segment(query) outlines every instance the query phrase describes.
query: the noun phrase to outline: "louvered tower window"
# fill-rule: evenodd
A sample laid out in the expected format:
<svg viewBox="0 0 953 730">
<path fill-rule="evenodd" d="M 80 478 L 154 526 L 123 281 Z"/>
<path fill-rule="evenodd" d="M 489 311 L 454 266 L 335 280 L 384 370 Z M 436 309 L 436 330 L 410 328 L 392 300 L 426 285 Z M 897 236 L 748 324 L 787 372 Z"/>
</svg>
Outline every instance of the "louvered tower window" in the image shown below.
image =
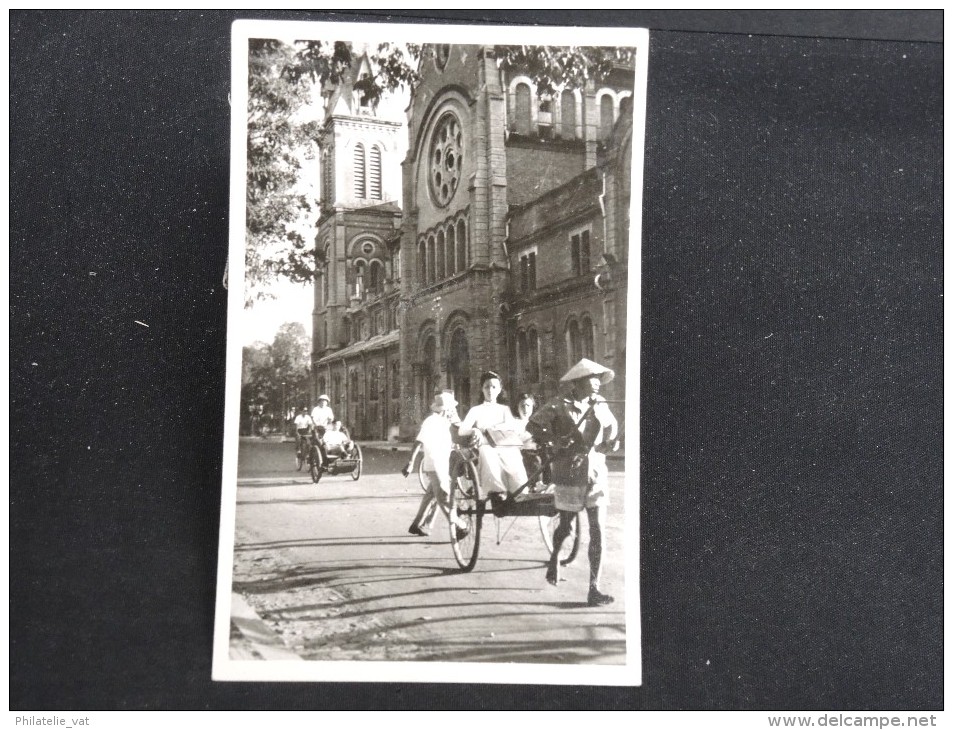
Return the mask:
<svg viewBox="0 0 953 730">
<path fill-rule="evenodd" d="M 370 152 L 369 179 L 369 186 L 370 198 L 379 200 L 382 199 L 381 172 L 381 149 L 375 145 L 371 147 Z"/>
<path fill-rule="evenodd" d="M 355 196 L 359 198 L 366 198 L 365 157 L 365 150 L 363 145 L 359 143 L 355 146 L 354 157 L 354 186 Z"/>
</svg>

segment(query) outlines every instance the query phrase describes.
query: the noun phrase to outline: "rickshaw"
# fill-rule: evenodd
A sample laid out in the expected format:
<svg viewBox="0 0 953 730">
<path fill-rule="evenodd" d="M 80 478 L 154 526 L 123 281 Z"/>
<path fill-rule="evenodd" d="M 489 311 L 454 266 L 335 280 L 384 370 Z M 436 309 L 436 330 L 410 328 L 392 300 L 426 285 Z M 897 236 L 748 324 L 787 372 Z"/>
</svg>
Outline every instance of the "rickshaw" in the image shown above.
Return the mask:
<svg viewBox="0 0 953 730">
<path fill-rule="evenodd" d="M 548 449 L 543 449 L 540 455 L 539 466 L 530 473 L 527 481 L 501 501 L 494 500 L 481 488 L 478 466 L 478 453 L 476 449 L 463 446 L 452 453 L 450 504 L 456 508 L 457 514 L 467 525 L 468 529 L 463 532 L 450 523 L 450 540 L 454 556 L 461 572 L 469 572 L 475 567 L 479 554 L 483 519 L 486 514 L 494 515 L 497 526 L 497 544 L 501 543 L 505 533 L 500 537 L 501 524 L 506 518 L 537 517 L 543 541 L 548 553 L 553 550 L 553 535 L 561 517 L 555 506 L 555 497 L 552 485 L 541 484 L 540 479 L 551 459 Z M 580 544 L 580 513 L 573 513 L 569 538 L 564 541 L 560 554 L 560 565 L 569 565 L 578 555 Z"/>
<path fill-rule="evenodd" d="M 300 471 L 306 463 L 313 483 L 318 483 L 325 472 L 332 475 L 350 473 L 352 479 L 356 481 L 361 477 L 363 462 L 362 450 L 359 444 L 351 439 L 344 429 L 346 439 L 341 443 L 326 437 L 328 430 L 319 425 L 303 436 L 296 451 L 296 468 Z"/>
</svg>

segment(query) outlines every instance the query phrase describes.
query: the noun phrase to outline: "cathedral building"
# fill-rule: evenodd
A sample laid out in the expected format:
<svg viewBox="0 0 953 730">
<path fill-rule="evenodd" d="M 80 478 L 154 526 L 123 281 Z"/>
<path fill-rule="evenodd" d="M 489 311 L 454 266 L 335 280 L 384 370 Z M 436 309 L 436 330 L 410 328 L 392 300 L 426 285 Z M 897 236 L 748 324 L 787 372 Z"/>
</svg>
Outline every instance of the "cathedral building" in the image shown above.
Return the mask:
<svg viewBox="0 0 953 730">
<path fill-rule="evenodd" d="M 480 399 L 479 376 L 487 368 L 499 372 L 510 395 L 528 391 L 541 399 L 555 394 L 559 377 L 581 357 L 589 357 L 617 370 L 617 380 L 606 389 L 609 399 L 624 401 L 632 68 L 617 68 L 601 85 L 540 96 L 530 77 L 501 72 L 492 46 L 440 45 L 424 53 L 403 130 L 364 107 L 346 82 L 330 92 L 321 146 L 325 208 L 316 242 L 321 268 L 315 286 L 313 371 L 316 391 L 329 393 L 333 406 L 359 438 L 412 437 L 437 389 L 453 389 L 462 414 Z M 402 170 L 402 211 L 396 204 L 387 169 Z M 392 159 L 396 134 L 407 134 L 407 153 L 400 166 Z"/>
</svg>

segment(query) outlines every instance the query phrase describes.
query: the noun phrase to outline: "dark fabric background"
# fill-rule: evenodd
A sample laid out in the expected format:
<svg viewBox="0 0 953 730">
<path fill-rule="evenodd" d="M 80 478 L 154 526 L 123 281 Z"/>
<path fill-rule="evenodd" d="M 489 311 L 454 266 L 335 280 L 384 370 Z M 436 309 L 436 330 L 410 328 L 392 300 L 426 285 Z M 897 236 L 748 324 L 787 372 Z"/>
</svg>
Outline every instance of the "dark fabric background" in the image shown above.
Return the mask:
<svg viewBox="0 0 953 730">
<path fill-rule="evenodd" d="M 642 364 L 642 593 L 644 685 L 641 689 L 390 685 L 212 683 L 210 673 L 221 473 L 226 295 L 221 283 L 227 252 L 230 22 L 255 13 L 82 12 L 11 12 L 10 483 L 10 709 L 336 709 L 355 708 L 936 709 L 942 707 L 942 18 L 940 12 L 706 13 L 674 11 L 515 15 L 515 21 L 649 26 L 651 36 L 644 197 Z M 256 17 L 352 19 L 287 12 Z M 469 10 L 455 18 L 476 21 L 488 13 Z"/>
</svg>

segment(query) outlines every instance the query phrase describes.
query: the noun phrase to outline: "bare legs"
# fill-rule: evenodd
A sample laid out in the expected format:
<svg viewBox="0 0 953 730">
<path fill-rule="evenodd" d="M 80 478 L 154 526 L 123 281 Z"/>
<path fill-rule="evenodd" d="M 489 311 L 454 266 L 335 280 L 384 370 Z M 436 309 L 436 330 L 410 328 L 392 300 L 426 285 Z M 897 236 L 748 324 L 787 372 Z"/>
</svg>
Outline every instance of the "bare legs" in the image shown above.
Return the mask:
<svg viewBox="0 0 953 730">
<path fill-rule="evenodd" d="M 614 598 L 600 592 L 599 587 L 605 539 L 603 528 L 606 516 L 606 506 L 586 508 L 589 526 L 589 545 L 588 552 L 590 572 L 588 602 L 589 606 L 602 606 L 613 602 Z M 546 579 L 551 585 L 558 585 L 559 577 L 559 554 L 565 539 L 569 536 L 571 522 L 574 516 L 572 512 L 560 511 L 560 519 L 553 536 L 553 551 L 547 566 Z"/>
</svg>

